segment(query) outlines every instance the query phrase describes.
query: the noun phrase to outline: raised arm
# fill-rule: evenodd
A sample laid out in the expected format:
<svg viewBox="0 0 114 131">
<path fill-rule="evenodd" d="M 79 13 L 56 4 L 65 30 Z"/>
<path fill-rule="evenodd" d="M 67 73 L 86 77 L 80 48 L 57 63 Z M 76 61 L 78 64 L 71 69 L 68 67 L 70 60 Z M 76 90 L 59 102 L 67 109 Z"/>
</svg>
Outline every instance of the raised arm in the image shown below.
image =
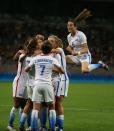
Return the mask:
<svg viewBox="0 0 114 131">
<path fill-rule="evenodd" d="M 56 49 L 52 49 L 51 52 L 51 53 L 55 53 L 58 54 L 59 53 L 60 55 L 61 51 L 57 48 Z"/>
<path fill-rule="evenodd" d="M 21 50 L 17 51 L 13 58 L 14 61 L 18 61 L 20 55 L 24 53 L 24 50 Z"/>
</svg>

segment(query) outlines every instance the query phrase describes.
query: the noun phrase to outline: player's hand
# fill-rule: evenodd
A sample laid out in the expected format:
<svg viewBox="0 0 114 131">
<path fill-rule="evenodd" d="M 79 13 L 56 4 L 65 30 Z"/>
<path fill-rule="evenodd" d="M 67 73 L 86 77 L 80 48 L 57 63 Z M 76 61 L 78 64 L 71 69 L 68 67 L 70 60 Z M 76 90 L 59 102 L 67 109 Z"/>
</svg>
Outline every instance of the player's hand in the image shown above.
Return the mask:
<svg viewBox="0 0 114 131">
<path fill-rule="evenodd" d="M 78 52 L 74 51 L 72 51 L 72 55 L 77 56 L 78 54 Z"/>
<path fill-rule="evenodd" d="M 26 52 L 23 50 L 19 50 L 18 53 L 20 54 L 24 54 Z"/>
</svg>

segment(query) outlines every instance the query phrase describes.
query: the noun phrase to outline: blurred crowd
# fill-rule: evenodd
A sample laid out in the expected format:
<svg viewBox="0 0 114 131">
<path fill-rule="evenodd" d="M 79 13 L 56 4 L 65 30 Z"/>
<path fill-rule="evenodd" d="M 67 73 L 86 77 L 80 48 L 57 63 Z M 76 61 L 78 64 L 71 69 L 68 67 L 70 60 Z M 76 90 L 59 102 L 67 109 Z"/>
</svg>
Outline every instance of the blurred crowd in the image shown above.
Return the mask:
<svg viewBox="0 0 114 131">
<path fill-rule="evenodd" d="M 54 34 L 60 37 L 63 41 L 64 45 L 64 50 L 67 45 L 68 45 L 67 40 L 67 33 L 68 35 L 67 28 L 67 20 L 70 18 L 62 17 L 48 17 L 45 16 L 41 17 L 33 18 L 27 15 L 15 15 L 1 14 L 0 17 L 0 65 L 3 64 L 13 64 L 13 62 L 12 58 L 14 54 L 20 47 L 23 44 L 27 37 L 32 36 L 33 36 L 40 33 L 44 35 L 47 38 L 49 35 Z M 82 30 L 86 35 L 88 39 L 88 43 L 93 60 L 93 62 L 95 62 L 102 59 L 102 60 L 111 65 L 114 65 L 114 24 L 113 26 L 114 20 L 110 19 L 101 19 L 95 18 L 78 24 L 80 30 Z M 66 54 L 68 53 L 65 49 Z"/>
</svg>

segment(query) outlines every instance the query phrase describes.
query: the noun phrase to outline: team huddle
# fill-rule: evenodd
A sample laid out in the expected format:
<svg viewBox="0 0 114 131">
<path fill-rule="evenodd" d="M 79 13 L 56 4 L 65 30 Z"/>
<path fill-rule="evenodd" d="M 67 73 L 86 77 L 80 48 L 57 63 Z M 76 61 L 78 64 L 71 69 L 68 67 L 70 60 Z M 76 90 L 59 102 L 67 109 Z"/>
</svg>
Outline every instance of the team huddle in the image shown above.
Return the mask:
<svg viewBox="0 0 114 131">
<path fill-rule="evenodd" d="M 108 71 L 108 66 L 101 61 L 95 64 L 91 64 L 91 54 L 88 47 L 87 43 L 87 39 L 85 34 L 77 29 L 76 20 L 69 20 L 67 26 L 69 33 L 67 37 L 68 42 L 68 46 L 66 49 L 71 55 L 65 56 L 62 40 L 58 36 L 50 35 L 46 41 L 44 36 L 39 34 L 26 40 L 22 50 L 20 50 L 15 54 L 14 59 L 18 65 L 17 70 L 17 74 L 13 82 L 13 96 L 14 104 L 10 112 L 9 122 L 7 129 L 10 131 L 15 131 L 14 126 L 14 122 L 17 108 L 20 110 L 19 129 L 21 131 L 29 130 L 34 131 L 44 131 L 48 130 L 55 131 L 64 131 L 64 109 L 62 103 L 65 97 L 67 97 L 69 84 L 69 79 L 67 73 L 66 66 L 67 64 L 80 65 L 83 73 L 87 73 L 93 70 L 98 68 L 102 68 Z M 47 121 L 49 121 L 49 129 L 47 129 Z M 27 121 L 27 127 L 25 130 L 25 124 Z"/>
</svg>

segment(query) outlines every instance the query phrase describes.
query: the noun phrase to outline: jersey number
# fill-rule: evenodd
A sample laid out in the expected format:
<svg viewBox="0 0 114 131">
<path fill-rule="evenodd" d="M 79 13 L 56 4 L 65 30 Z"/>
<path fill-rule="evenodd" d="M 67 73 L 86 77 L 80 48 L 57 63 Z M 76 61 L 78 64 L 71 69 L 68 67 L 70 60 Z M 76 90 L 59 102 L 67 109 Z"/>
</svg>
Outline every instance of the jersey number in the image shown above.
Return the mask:
<svg viewBox="0 0 114 131">
<path fill-rule="evenodd" d="M 39 75 L 43 75 L 44 74 L 45 66 L 46 65 L 40 65 L 41 70 L 41 74 Z"/>
</svg>

